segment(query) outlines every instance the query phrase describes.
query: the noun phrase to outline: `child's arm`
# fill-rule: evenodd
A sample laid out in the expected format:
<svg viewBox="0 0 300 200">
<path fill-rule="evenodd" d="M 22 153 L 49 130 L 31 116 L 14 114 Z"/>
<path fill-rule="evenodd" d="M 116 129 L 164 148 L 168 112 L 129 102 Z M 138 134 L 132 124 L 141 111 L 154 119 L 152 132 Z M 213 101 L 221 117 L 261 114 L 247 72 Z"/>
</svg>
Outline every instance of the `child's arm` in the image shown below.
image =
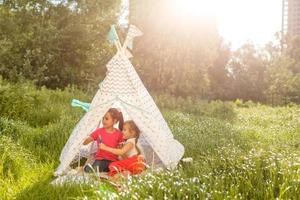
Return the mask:
<svg viewBox="0 0 300 200">
<path fill-rule="evenodd" d="M 128 143 L 121 148 L 122 149 L 113 148 L 109 147 L 102 143 L 99 146 L 100 149 L 107 151 L 116 155 L 120 155 L 121 156 L 125 154 L 133 148 L 135 146 L 131 143 Z"/>
<path fill-rule="evenodd" d="M 85 145 L 89 144 L 89 143 L 94 141 L 94 139 L 90 136 L 84 140 L 83 145 Z"/>
<path fill-rule="evenodd" d="M 88 136 L 90 137 L 88 137 L 84 140 L 83 145 L 86 145 L 98 139 L 102 140 L 101 139 L 101 130 L 103 129 L 97 128 Z"/>
</svg>

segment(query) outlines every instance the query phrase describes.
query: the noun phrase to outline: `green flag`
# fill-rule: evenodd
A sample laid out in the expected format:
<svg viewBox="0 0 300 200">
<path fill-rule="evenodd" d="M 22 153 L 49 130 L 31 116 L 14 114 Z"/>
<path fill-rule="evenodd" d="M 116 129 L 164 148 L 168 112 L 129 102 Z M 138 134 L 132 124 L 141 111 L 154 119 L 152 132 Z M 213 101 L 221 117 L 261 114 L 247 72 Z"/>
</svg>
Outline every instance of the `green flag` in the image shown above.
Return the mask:
<svg viewBox="0 0 300 200">
<path fill-rule="evenodd" d="M 111 28 L 107 36 L 108 39 L 110 43 L 114 43 L 115 41 L 119 40 L 116 30 L 114 25 L 111 25 Z"/>
</svg>

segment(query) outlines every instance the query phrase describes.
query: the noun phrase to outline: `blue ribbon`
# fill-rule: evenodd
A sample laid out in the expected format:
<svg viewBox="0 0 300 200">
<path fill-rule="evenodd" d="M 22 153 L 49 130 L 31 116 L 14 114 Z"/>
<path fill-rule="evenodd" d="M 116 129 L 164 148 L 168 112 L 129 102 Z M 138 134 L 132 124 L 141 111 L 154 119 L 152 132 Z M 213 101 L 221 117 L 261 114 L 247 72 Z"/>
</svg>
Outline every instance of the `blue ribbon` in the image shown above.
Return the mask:
<svg viewBox="0 0 300 200">
<path fill-rule="evenodd" d="M 75 107 L 79 107 L 86 111 L 87 113 L 89 111 L 90 107 L 90 103 L 88 103 L 82 102 L 76 99 L 73 99 L 71 103 L 72 106 Z"/>
</svg>

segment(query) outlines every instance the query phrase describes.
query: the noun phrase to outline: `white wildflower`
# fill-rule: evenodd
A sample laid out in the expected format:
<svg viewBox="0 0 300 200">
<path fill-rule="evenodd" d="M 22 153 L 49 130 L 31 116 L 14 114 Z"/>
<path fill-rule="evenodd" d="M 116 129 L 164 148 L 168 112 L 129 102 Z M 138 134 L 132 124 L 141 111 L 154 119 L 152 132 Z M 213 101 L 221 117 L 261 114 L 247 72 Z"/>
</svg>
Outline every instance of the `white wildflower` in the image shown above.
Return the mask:
<svg viewBox="0 0 300 200">
<path fill-rule="evenodd" d="M 189 157 L 185 157 L 187 158 L 183 158 L 182 161 L 186 163 L 188 163 L 193 162 L 193 158 Z"/>
</svg>

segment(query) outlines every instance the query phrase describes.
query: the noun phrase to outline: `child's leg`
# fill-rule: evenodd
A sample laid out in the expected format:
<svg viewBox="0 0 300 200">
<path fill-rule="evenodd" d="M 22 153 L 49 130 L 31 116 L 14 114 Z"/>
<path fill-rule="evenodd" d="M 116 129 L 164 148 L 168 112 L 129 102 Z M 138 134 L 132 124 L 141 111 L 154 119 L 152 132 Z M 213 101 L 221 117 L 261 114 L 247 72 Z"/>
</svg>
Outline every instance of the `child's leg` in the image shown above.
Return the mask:
<svg viewBox="0 0 300 200">
<path fill-rule="evenodd" d="M 91 167 L 95 160 L 95 155 L 93 154 L 91 154 L 86 161 L 81 170 L 81 171 L 88 172 L 86 173 L 92 172 L 92 167 Z"/>
<path fill-rule="evenodd" d="M 111 163 L 109 166 L 109 175 L 112 176 L 113 176 L 125 170 L 126 170 L 126 165 L 127 167 L 128 163 L 127 159 L 123 160 L 117 161 Z"/>
<path fill-rule="evenodd" d="M 91 164 L 95 161 L 95 154 L 94 156 L 93 154 L 89 156 L 84 165 Z"/>
<path fill-rule="evenodd" d="M 89 165 L 85 166 L 84 171 L 88 173 L 95 172 L 108 172 L 109 170 L 108 165 L 109 167 L 109 164 L 113 161 L 107 160 L 95 160 L 93 164 L 92 165 L 92 166 Z"/>
<path fill-rule="evenodd" d="M 93 168 L 91 164 L 88 164 L 84 166 L 84 172 L 89 173 L 93 172 Z"/>
<path fill-rule="evenodd" d="M 108 172 L 109 170 L 108 165 L 109 167 L 109 164 L 113 161 L 107 160 L 97 160 L 92 164 L 94 165 L 92 165 L 96 172 L 98 171 L 99 172 Z"/>
<path fill-rule="evenodd" d="M 131 172 L 131 174 L 139 174 L 145 170 L 146 166 L 144 158 L 140 156 L 135 156 L 133 157 L 132 157 L 130 161 L 130 165 L 128 165 L 127 170 Z"/>
<path fill-rule="evenodd" d="M 145 165 L 144 160 L 137 156 L 134 156 L 132 157 L 124 160 L 113 162 L 109 165 L 109 174 L 110 176 L 114 176 L 115 174 L 120 173 L 124 171 L 126 171 L 130 174 L 138 174 L 142 172 L 145 168 Z"/>
</svg>

